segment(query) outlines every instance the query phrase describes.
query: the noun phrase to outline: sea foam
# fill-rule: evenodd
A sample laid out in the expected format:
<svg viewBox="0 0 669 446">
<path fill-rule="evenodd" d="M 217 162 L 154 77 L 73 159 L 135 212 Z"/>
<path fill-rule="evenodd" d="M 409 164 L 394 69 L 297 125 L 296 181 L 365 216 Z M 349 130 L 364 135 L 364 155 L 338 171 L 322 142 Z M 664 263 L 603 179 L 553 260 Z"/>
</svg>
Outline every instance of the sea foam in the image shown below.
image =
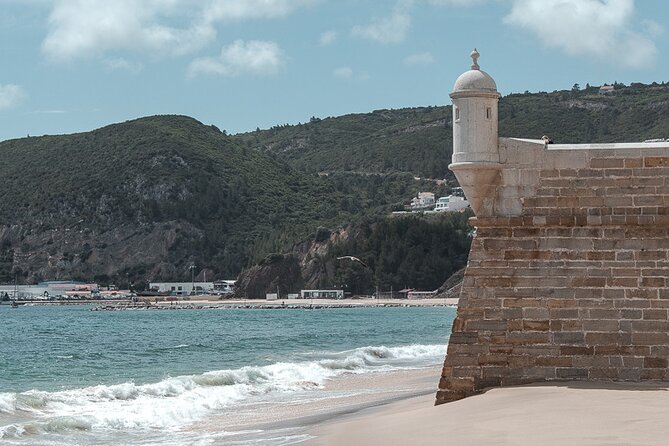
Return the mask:
<svg viewBox="0 0 669 446">
<path fill-rule="evenodd" d="M 158 382 L 140 385 L 130 382 L 113 385 L 101 385 L 55 392 L 32 391 L 21 393 L 0 393 L 0 414 L 19 414 L 27 421 L 0 426 L 0 438 L 18 438 L 23 436 L 72 431 L 109 430 L 179 430 L 190 423 L 200 420 L 213 411 L 229 408 L 242 402 L 265 401 L 281 394 L 314 390 L 322 387 L 326 381 L 344 373 L 366 373 L 416 367 L 437 364 L 443 357 L 445 345 L 411 345 L 398 347 L 370 346 L 339 352 L 305 354 L 293 362 L 279 362 L 263 366 L 250 366 L 234 369 L 212 371 L 200 374 L 169 377 Z"/>
</svg>

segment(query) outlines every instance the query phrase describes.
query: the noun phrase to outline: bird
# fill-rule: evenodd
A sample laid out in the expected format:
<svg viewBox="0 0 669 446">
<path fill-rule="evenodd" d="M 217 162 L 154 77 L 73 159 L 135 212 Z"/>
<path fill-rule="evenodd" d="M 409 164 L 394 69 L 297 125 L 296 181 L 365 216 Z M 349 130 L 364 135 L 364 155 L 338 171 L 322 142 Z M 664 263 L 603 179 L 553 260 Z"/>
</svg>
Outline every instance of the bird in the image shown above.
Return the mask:
<svg viewBox="0 0 669 446">
<path fill-rule="evenodd" d="M 364 267 L 368 267 L 367 266 L 363 261 L 356 257 L 352 256 L 340 256 L 342 257 L 337 257 L 337 260 L 341 260 L 345 259 L 353 261 L 356 261 L 363 265 Z"/>
</svg>

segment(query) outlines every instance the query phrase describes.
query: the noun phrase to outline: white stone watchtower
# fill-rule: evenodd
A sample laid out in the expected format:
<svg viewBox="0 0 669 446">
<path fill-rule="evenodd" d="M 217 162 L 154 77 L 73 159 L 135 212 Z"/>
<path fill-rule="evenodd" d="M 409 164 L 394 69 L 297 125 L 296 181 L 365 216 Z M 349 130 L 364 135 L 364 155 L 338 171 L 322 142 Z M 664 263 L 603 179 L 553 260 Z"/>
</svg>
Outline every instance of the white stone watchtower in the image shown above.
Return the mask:
<svg viewBox="0 0 669 446">
<path fill-rule="evenodd" d="M 449 167 L 455 174 L 477 216 L 490 216 L 493 212 L 495 186 L 498 182 L 501 168 L 498 146 L 498 107 L 499 95 L 495 82 L 490 75 L 480 69 L 478 63 L 479 53 L 475 48 L 471 54 L 473 62 L 470 70 L 459 76 L 450 95 L 453 101 L 453 150 L 452 163 Z"/>
</svg>

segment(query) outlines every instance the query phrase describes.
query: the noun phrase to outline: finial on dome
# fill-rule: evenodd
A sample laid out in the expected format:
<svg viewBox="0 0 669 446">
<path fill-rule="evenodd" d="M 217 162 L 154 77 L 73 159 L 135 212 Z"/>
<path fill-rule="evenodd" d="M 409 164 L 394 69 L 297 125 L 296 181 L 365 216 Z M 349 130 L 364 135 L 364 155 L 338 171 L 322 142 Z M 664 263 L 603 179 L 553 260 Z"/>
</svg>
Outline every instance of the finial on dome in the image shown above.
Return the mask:
<svg viewBox="0 0 669 446">
<path fill-rule="evenodd" d="M 480 68 L 477 62 L 477 61 L 480 56 L 480 55 L 476 48 L 474 48 L 474 49 L 470 54 L 471 57 L 473 61 L 473 65 L 472 63 L 471 68 L 473 70 L 479 70 Z"/>
</svg>

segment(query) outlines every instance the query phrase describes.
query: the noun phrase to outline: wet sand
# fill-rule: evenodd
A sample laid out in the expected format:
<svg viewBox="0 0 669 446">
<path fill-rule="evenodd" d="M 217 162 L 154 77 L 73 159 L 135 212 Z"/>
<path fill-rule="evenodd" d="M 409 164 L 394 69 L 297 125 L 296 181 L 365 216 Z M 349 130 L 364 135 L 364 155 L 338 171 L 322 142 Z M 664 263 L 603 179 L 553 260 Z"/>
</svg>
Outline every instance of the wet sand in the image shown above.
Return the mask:
<svg viewBox="0 0 669 446">
<path fill-rule="evenodd" d="M 192 430 L 214 434 L 223 431 L 239 442 L 256 440 L 261 444 L 273 444 L 272 441 L 282 437 L 290 437 L 295 440 L 285 444 L 289 444 L 314 437 L 310 431 L 335 420 L 342 420 L 352 415 L 360 414 L 363 410 L 413 398 L 417 396 L 434 398 L 441 366 L 433 366 L 419 369 L 359 374 L 347 374 L 328 381 L 323 388 L 297 393 L 291 393 L 282 398 L 273 398 L 271 402 L 261 400 L 246 404 L 235 405 L 232 411 L 224 410 L 202 422 L 191 426 Z"/>
</svg>

